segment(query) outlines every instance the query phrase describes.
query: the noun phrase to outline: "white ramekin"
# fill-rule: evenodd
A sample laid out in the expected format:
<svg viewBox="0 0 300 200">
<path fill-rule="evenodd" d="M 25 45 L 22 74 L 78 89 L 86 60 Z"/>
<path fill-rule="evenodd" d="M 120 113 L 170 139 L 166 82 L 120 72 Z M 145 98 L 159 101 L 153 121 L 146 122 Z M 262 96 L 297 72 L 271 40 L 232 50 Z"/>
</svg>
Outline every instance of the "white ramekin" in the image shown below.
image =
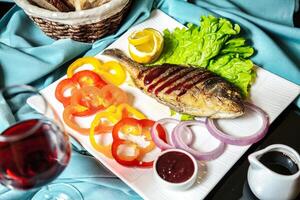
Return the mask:
<svg viewBox="0 0 300 200">
<path fill-rule="evenodd" d="M 155 160 L 153 166 L 154 175 L 157 182 L 164 187 L 168 189 L 175 190 L 186 190 L 192 186 L 196 181 L 197 180 L 198 172 L 199 169 L 198 164 L 195 158 L 189 153 L 183 150 L 179 149 L 170 149 L 168 150 L 162 151 L 159 155 Z M 160 176 L 158 173 L 156 168 L 157 162 L 161 156 L 169 152 L 180 152 L 188 156 L 192 161 L 194 165 L 194 172 L 192 176 L 187 180 L 184 182 L 179 183 L 175 183 L 169 182 L 160 177 Z"/>
</svg>

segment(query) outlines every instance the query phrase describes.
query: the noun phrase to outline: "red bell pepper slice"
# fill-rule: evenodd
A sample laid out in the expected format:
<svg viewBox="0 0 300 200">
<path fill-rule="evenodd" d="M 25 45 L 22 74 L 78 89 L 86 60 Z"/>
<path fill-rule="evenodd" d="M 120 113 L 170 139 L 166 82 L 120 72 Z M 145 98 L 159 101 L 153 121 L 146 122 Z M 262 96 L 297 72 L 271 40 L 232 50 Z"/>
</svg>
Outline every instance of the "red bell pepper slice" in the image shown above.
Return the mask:
<svg viewBox="0 0 300 200">
<path fill-rule="evenodd" d="M 135 144 L 127 140 L 114 140 L 112 144 L 112 155 L 115 160 L 120 164 L 126 166 L 137 166 L 139 165 L 139 161 L 137 159 L 139 152 L 134 156 L 132 156 L 132 159 L 128 159 L 129 156 L 122 156 L 122 155 L 118 153 L 118 148 L 122 145 L 133 145 Z M 137 149 L 138 152 L 138 147 L 136 147 Z"/>
<path fill-rule="evenodd" d="M 107 84 L 98 74 L 92 71 L 88 70 L 84 70 L 76 73 L 71 77 L 72 80 L 78 83 L 81 87 L 86 86 L 95 86 L 99 88 L 101 88 Z"/>
<path fill-rule="evenodd" d="M 64 79 L 57 85 L 55 92 L 55 96 L 59 102 L 60 101 L 64 106 L 65 107 L 71 104 L 71 95 L 67 96 L 65 96 L 65 92 L 70 89 L 71 90 L 70 94 L 74 93 L 73 92 L 81 87 L 88 86 L 94 86 L 100 88 L 102 88 L 105 84 L 106 86 L 106 82 L 102 80 L 100 76 L 96 73 L 92 71 L 88 70 L 82 70 L 84 71 L 80 71 L 75 74 L 70 78 Z"/>
<path fill-rule="evenodd" d="M 75 88 L 76 90 L 79 86 L 78 83 L 75 82 L 71 79 L 63 79 L 57 86 L 55 92 L 55 96 L 57 100 L 61 102 L 64 106 L 65 107 L 69 105 L 70 105 L 71 101 L 71 96 L 65 96 L 65 92 L 70 89 L 72 92 Z"/>
<path fill-rule="evenodd" d="M 79 112 L 83 107 L 79 105 L 73 105 L 71 104 L 64 109 L 63 114 L 63 119 L 66 124 L 71 128 L 75 130 L 79 133 L 83 135 L 89 135 L 90 131 L 90 128 L 84 128 L 82 127 L 76 122 L 74 113 Z M 104 131 L 100 128 L 102 127 L 96 127 L 94 131 L 94 134 L 99 134 L 103 132 Z"/>
<path fill-rule="evenodd" d="M 91 86 L 85 86 L 80 89 L 76 90 L 72 93 L 71 102 L 72 105 L 78 105 L 85 109 L 78 110 L 73 112 L 73 115 L 78 116 L 87 116 L 92 115 L 105 108 L 103 105 L 103 100 L 100 96 L 101 89 L 97 87 Z"/>
<path fill-rule="evenodd" d="M 74 112 L 78 112 L 79 109 L 81 109 L 81 106 L 78 107 L 78 105 L 70 105 L 66 107 L 63 112 L 63 119 L 66 124 L 73 129 L 80 133 L 80 134 L 87 135 L 89 134 L 89 128 L 84 128 L 80 127 L 80 125 L 76 122 L 74 118 L 75 116 L 73 114 Z"/>
<path fill-rule="evenodd" d="M 144 156 L 144 154 L 150 152 L 148 151 L 152 149 L 146 148 L 137 147 L 139 152 L 139 153 L 136 157 L 132 156 L 132 160 L 125 159 L 129 157 L 127 156 L 122 156 L 124 155 L 118 153 L 118 148 L 122 145 L 133 145 L 134 143 L 128 140 L 121 139 L 118 133 L 126 127 L 129 126 L 138 127 L 133 130 L 134 134 L 132 135 L 137 135 L 136 130 L 139 130 L 141 127 L 141 130 L 149 129 L 153 126 L 155 122 L 151 120 L 147 119 L 138 120 L 133 118 L 125 118 L 121 120 L 114 126 L 112 133 L 113 140 L 112 147 L 112 155 L 117 162 L 122 165 L 127 166 L 149 167 L 153 166 L 153 161 L 146 162 L 141 160 Z M 162 140 L 166 142 L 166 134 L 162 126 L 158 126 L 157 130 L 158 134 L 158 135 Z M 147 131 L 141 131 L 140 135 L 146 135 Z M 125 131 L 125 134 L 133 134 L 129 132 L 131 131 Z M 152 145 L 151 143 L 148 145 Z M 148 136 L 149 138 L 149 133 Z"/>
<path fill-rule="evenodd" d="M 104 100 L 104 106 L 109 107 L 107 106 L 114 105 L 118 105 L 124 103 L 128 103 L 128 98 L 126 92 L 123 91 L 123 90 L 116 86 L 111 84 L 107 84 L 101 88 L 101 96 Z"/>
</svg>

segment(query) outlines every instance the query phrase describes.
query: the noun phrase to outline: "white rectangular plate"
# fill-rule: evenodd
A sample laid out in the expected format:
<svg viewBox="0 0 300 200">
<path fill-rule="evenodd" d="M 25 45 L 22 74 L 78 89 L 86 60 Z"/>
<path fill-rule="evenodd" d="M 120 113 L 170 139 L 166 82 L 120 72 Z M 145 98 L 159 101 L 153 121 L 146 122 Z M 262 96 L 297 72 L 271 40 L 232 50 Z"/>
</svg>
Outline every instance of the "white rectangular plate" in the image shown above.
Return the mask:
<svg viewBox="0 0 300 200">
<path fill-rule="evenodd" d="M 88 137 L 79 134 L 66 126 L 67 131 L 74 137 L 94 156 L 102 163 L 145 199 L 157 200 L 180 199 L 198 200 L 204 198 L 213 188 L 250 146 L 241 147 L 228 145 L 223 155 L 213 161 L 198 163 L 200 164 L 199 177 L 196 184 L 190 189 L 186 191 L 174 191 L 162 189 L 156 182 L 153 176 L 152 169 L 129 168 L 121 166 L 113 160 L 105 158 L 102 154 L 94 150 L 89 143 Z M 256 105 L 266 111 L 270 118 L 270 122 L 273 122 L 278 116 L 300 93 L 300 87 L 263 69 L 258 68 L 257 73 L 257 79 L 251 90 L 251 101 Z M 151 27 L 161 31 L 167 28 L 171 30 L 177 27 L 182 27 L 184 26 L 159 10 L 155 10 L 149 19 L 138 25 L 133 27 L 110 46 L 107 48 L 119 48 L 127 53 L 127 38 L 133 30 Z M 120 86 L 134 97 L 133 105 L 147 115 L 150 119 L 157 120 L 166 117 L 170 117 L 170 113 L 169 108 L 157 102 L 143 93 L 138 89 L 131 86 L 126 83 Z M 224 129 L 236 135 L 245 135 L 259 126 L 259 122 L 257 118 L 247 114 L 245 117 L 235 120 L 219 121 Z M 60 80 L 57 81 L 41 91 L 56 110 L 61 117 L 62 115 L 63 107 L 56 99 L 54 95 L 55 89 Z M 203 135 L 198 137 L 196 144 L 200 150 L 210 149 L 218 143 L 203 130 Z M 32 99 L 29 104 L 36 109 L 39 110 L 39 103 Z M 102 60 L 110 59 L 100 54 L 99 53 L 96 57 Z"/>
</svg>

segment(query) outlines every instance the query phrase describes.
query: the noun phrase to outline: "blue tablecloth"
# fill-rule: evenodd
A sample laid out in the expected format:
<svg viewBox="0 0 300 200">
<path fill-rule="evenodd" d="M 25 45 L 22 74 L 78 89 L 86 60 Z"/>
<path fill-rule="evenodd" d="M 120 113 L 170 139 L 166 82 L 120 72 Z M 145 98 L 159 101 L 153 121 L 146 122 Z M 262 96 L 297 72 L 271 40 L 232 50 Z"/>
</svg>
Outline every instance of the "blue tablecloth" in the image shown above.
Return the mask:
<svg viewBox="0 0 300 200">
<path fill-rule="evenodd" d="M 232 1 L 218 0 L 194 0 L 192 4 L 184 0 L 134 0 L 133 5 L 130 12 L 120 28 L 115 34 L 106 37 L 92 44 L 76 42 L 68 39 L 55 41 L 48 37 L 36 26 L 30 20 L 21 9 L 15 6 L 0 20 L 0 87 L 15 84 L 30 84 L 40 89 L 44 88 L 65 73 L 65 66 L 76 57 L 84 55 L 95 55 L 121 35 L 131 26 L 148 18 L 153 8 L 159 8 L 172 17 L 184 24 L 190 22 L 198 24 L 201 15 L 211 14 L 228 18 L 242 26 L 246 37 L 250 38 L 257 53 L 252 59 L 255 63 L 264 68 L 299 85 L 300 81 L 300 29 L 293 26 L 293 14 L 299 7 L 299 0 L 236 0 Z M 141 198 L 121 181 L 113 176 L 102 167 L 91 157 L 73 153 L 72 160 L 69 166 L 55 182 L 68 182 L 79 188 L 85 199 L 139 199 Z M 25 193 L 9 190 L 0 186 L 0 199 L 29 199 L 35 191 Z M 9 120 L 1 109 L 0 116 L 2 126 L 7 126 Z M 297 105 L 300 106 L 300 100 Z"/>
</svg>

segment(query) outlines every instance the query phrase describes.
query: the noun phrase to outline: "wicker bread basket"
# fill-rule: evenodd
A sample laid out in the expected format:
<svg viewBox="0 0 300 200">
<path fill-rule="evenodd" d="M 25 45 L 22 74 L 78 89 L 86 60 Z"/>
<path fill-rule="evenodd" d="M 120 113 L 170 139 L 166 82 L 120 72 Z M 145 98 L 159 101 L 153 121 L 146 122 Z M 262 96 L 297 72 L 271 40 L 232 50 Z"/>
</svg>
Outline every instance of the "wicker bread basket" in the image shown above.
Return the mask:
<svg viewBox="0 0 300 200">
<path fill-rule="evenodd" d="M 47 10 L 31 4 L 28 0 L 15 0 L 18 6 L 20 6 L 31 19 L 42 29 L 44 33 L 51 37 L 55 39 L 70 38 L 77 41 L 86 42 L 93 42 L 108 34 L 110 34 L 117 30 L 118 27 L 129 9 L 132 0 L 113 0 L 98 7 L 86 10 L 69 12 L 59 12 Z"/>
</svg>

